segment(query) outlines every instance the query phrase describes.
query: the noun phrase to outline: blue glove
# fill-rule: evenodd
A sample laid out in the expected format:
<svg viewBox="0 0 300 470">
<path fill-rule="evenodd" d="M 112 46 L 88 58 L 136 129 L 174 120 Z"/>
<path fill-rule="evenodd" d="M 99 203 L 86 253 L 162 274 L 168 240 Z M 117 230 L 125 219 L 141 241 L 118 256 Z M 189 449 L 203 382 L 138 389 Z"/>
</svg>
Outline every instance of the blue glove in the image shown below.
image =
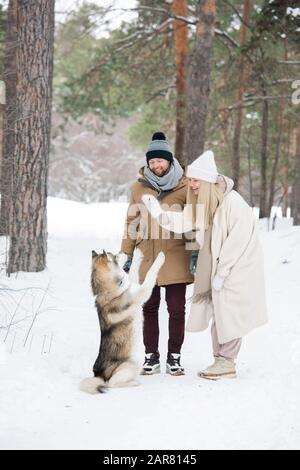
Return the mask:
<svg viewBox="0 0 300 470">
<path fill-rule="evenodd" d="M 129 272 L 132 262 L 132 257 L 128 256 L 127 255 L 127 259 L 123 267 L 123 270 L 127 273 Z"/>
<path fill-rule="evenodd" d="M 192 251 L 191 255 L 190 256 L 190 260 L 189 269 L 191 274 L 195 274 L 197 265 L 198 257 L 198 251 Z"/>
</svg>

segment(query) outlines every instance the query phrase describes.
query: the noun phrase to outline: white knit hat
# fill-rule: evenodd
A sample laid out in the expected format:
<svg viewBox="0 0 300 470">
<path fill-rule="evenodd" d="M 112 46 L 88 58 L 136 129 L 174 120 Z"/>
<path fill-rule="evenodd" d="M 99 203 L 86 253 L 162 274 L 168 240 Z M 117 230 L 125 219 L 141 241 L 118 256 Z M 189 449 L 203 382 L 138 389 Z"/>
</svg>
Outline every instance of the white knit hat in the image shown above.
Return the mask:
<svg viewBox="0 0 300 470">
<path fill-rule="evenodd" d="M 218 173 L 216 165 L 214 158 L 214 154 L 212 150 L 207 150 L 202 154 L 191 164 L 187 166 L 186 176 L 190 178 L 204 180 L 213 183 L 217 182 Z"/>
</svg>

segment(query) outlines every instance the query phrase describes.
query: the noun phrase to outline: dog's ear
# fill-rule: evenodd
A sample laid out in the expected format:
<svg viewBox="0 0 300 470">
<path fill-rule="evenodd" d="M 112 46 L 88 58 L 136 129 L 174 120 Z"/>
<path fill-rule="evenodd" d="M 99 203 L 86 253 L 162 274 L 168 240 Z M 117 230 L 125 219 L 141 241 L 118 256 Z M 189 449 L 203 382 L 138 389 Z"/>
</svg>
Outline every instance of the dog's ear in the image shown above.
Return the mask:
<svg viewBox="0 0 300 470">
<path fill-rule="evenodd" d="M 102 254 L 103 256 L 107 256 L 107 254 L 105 250 L 103 248 L 103 253 Z"/>
<path fill-rule="evenodd" d="M 98 255 L 93 249 L 92 251 L 92 258 L 94 258 L 98 256 Z"/>
</svg>

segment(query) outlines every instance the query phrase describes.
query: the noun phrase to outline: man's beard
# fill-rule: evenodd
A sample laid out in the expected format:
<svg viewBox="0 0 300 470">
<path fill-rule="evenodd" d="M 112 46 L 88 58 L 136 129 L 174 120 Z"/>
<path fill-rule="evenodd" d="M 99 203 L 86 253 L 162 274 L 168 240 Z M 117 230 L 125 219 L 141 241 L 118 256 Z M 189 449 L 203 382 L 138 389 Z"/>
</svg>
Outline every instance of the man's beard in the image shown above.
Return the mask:
<svg viewBox="0 0 300 470">
<path fill-rule="evenodd" d="M 156 176 L 161 177 L 168 173 L 169 169 L 169 168 L 165 170 L 162 170 L 159 174 L 154 170 L 151 171 L 156 175 Z"/>
</svg>

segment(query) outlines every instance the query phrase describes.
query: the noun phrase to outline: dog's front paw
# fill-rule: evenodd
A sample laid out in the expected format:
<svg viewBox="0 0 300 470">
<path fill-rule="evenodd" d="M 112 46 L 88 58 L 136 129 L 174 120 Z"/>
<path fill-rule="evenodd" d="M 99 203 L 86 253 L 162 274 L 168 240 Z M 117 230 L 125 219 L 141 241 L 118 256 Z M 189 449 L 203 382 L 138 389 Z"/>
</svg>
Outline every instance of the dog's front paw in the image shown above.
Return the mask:
<svg viewBox="0 0 300 470">
<path fill-rule="evenodd" d="M 164 264 L 165 260 L 165 254 L 161 251 L 158 255 L 156 259 L 157 264 L 161 267 Z"/>
<path fill-rule="evenodd" d="M 119 267 L 123 268 L 123 267 L 126 262 L 128 258 L 128 256 L 123 252 L 119 252 L 116 256 L 117 264 L 118 262 Z"/>
<path fill-rule="evenodd" d="M 144 256 L 142 252 L 139 248 L 136 248 L 135 253 L 134 251 L 134 256 L 135 260 L 139 262 L 143 260 Z"/>
</svg>

